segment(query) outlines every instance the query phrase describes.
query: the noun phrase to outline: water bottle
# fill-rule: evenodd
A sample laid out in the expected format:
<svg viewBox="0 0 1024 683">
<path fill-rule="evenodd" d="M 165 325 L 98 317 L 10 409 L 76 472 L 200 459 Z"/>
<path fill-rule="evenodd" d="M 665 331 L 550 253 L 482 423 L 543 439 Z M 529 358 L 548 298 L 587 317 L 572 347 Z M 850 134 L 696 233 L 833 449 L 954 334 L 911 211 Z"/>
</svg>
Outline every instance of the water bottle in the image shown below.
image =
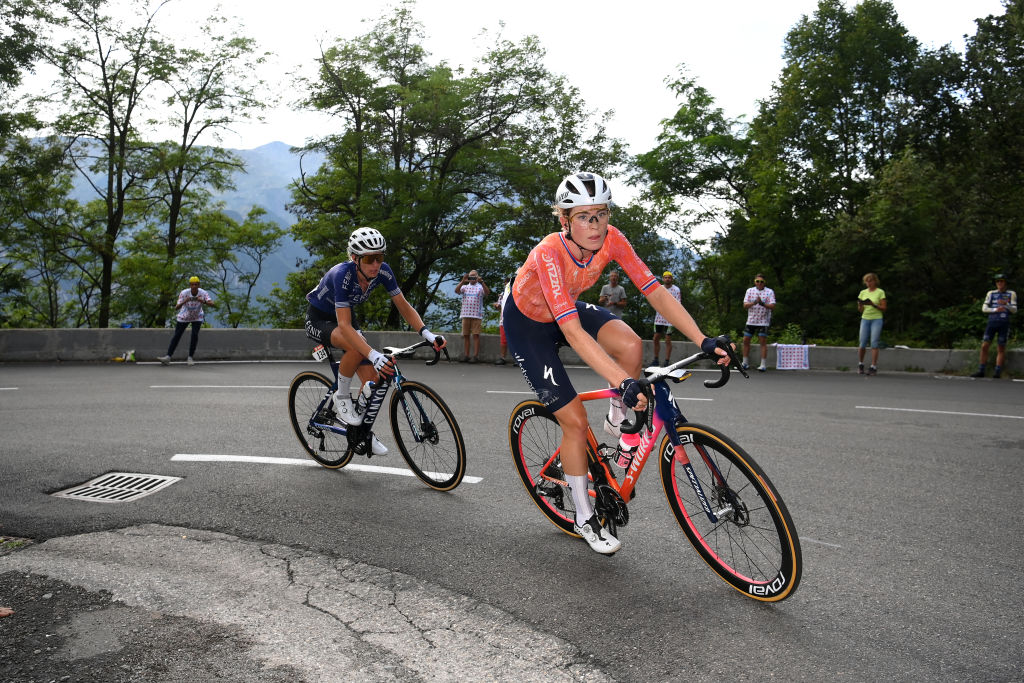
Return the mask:
<svg viewBox="0 0 1024 683">
<path fill-rule="evenodd" d="M 356 400 L 355 407 L 357 414 L 362 414 L 365 410 L 373 391 L 375 384 L 373 381 L 368 381 L 363 386 Z"/>
<path fill-rule="evenodd" d="M 635 454 L 641 442 L 641 438 L 640 434 L 622 434 L 620 438 L 616 464 L 623 469 L 627 469 L 630 465 Z"/>
</svg>

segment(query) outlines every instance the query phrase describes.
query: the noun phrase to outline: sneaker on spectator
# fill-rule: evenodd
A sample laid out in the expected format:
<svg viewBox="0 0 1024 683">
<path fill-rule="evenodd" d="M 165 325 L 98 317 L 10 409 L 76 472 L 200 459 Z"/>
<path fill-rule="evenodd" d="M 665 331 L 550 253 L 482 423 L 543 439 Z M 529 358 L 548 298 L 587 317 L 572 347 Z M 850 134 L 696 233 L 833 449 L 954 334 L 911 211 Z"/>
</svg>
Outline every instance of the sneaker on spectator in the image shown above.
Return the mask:
<svg viewBox="0 0 1024 683">
<path fill-rule="evenodd" d="M 858 374 L 863 375 L 865 374 L 865 370 L 864 365 L 863 363 L 858 363 Z"/>
<path fill-rule="evenodd" d="M 158 357 L 157 359 L 161 364 L 165 365 L 169 365 L 171 361 L 171 357 L 169 355 L 165 355 L 165 356 Z"/>
<path fill-rule="evenodd" d="M 876 366 L 872 365 L 873 366 L 870 366 L 867 373 L 869 376 L 873 376 L 877 374 L 877 370 Z"/>
<path fill-rule="evenodd" d="M 603 554 L 609 555 L 614 553 L 621 548 L 621 542 L 611 534 L 608 530 L 603 528 L 595 515 L 592 515 L 586 522 L 581 525 L 574 523 L 574 531 L 582 537 L 594 551 Z"/>
<path fill-rule="evenodd" d="M 187 359 L 187 365 L 189 366 L 193 366 L 195 363 L 194 359 L 190 356 Z"/>
</svg>

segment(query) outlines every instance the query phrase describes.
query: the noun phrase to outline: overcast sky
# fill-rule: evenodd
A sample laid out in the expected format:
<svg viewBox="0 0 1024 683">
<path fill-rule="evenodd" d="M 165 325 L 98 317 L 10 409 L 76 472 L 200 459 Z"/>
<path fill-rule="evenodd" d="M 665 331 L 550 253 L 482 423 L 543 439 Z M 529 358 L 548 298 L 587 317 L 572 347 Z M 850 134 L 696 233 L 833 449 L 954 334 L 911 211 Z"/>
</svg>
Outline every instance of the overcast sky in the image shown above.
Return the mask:
<svg viewBox="0 0 1024 683">
<path fill-rule="evenodd" d="M 445 60 L 452 65 L 471 65 L 486 48 L 479 35 L 484 28 L 495 32 L 503 21 L 505 37 L 514 40 L 536 34 L 547 52 L 548 69 L 566 75 L 593 109 L 616 111 L 608 132 L 627 141 L 633 154 L 652 148 L 662 119 L 672 116 L 677 104 L 664 83 L 683 63 L 730 117 L 754 117 L 758 101 L 768 95 L 783 66 L 782 53 L 785 34 L 803 15 L 815 12 L 817 0 L 728 0 L 693 2 L 689 0 L 578 1 L 519 0 L 507 3 L 457 0 L 419 0 L 414 11 L 426 30 L 425 46 L 435 61 Z M 267 123 L 241 126 L 222 140 L 227 147 L 253 148 L 276 140 L 296 146 L 331 131 L 333 122 L 318 115 L 288 111 L 296 94 L 286 74 L 297 69 L 308 72 L 322 44 L 363 34 L 395 4 L 381 0 L 301 0 L 285 3 L 221 0 L 222 13 L 240 18 L 244 34 L 257 39 L 263 49 L 276 53 L 263 78 L 276 84 L 283 97 L 283 106 L 266 114 Z M 949 43 L 962 52 L 964 35 L 975 33 L 974 18 L 1004 12 L 1000 0 L 894 0 L 894 7 L 908 31 L 930 49 Z M 161 10 L 159 25 L 165 33 L 184 38 L 212 11 L 210 0 L 174 0 Z"/>
</svg>

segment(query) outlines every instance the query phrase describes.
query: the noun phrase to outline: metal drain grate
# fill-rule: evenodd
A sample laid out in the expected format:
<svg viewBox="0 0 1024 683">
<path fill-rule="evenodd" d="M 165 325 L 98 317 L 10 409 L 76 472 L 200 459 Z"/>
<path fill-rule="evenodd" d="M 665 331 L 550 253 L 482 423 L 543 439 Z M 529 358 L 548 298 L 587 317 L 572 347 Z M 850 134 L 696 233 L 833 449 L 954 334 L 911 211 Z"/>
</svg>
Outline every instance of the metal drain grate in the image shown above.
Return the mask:
<svg viewBox="0 0 1024 683">
<path fill-rule="evenodd" d="M 116 472 L 106 474 L 87 482 L 53 494 L 54 496 L 95 502 L 110 503 L 125 502 L 138 499 L 160 490 L 180 480 L 180 477 Z"/>
</svg>

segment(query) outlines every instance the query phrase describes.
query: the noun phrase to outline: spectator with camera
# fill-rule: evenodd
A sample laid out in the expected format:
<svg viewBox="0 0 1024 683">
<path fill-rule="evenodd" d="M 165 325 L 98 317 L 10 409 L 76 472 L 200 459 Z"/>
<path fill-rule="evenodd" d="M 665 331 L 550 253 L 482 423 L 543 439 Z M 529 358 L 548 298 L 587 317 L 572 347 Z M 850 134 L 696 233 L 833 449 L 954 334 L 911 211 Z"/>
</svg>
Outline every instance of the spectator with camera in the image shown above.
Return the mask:
<svg viewBox="0 0 1024 683">
<path fill-rule="evenodd" d="M 187 360 L 188 365 L 194 365 L 193 357 L 197 347 L 199 332 L 205 319 L 204 306 L 216 307 L 210 294 L 199 286 L 201 280 L 196 275 L 189 278 L 189 288 L 183 290 L 179 293 L 175 307 L 177 313 L 175 331 L 167 351 L 167 355 L 157 358 L 162 364 L 169 365 L 172 356 L 186 328 L 191 327 L 190 345 Z"/>
<path fill-rule="evenodd" d="M 464 356 L 458 362 L 478 363 L 479 359 L 480 338 L 484 308 L 483 299 L 490 294 L 490 290 L 480 277 L 476 270 L 472 270 L 464 275 L 459 283 L 455 288 L 455 293 L 461 296 L 462 300 L 461 316 L 462 324 L 462 334 L 464 342 Z M 470 344 L 471 336 L 473 343 L 473 354 L 470 356 Z"/>
</svg>

